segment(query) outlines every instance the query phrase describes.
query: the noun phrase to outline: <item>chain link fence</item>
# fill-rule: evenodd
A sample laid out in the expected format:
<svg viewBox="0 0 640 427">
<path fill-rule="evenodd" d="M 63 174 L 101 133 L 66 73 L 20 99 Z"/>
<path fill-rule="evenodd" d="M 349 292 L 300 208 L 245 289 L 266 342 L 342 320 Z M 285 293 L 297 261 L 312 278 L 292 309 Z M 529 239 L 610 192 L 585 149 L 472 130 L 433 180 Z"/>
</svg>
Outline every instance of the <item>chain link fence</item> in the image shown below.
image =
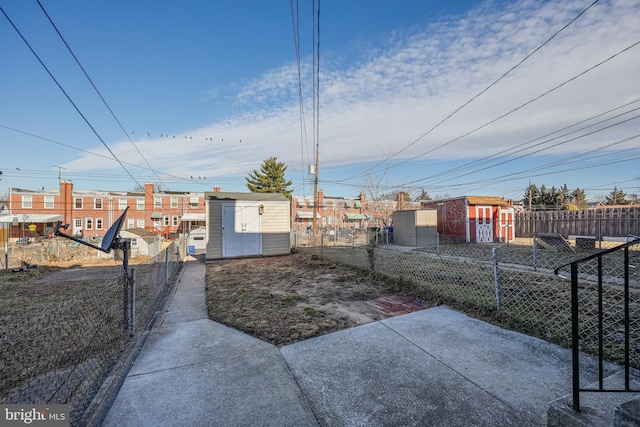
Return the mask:
<svg viewBox="0 0 640 427">
<path fill-rule="evenodd" d="M 622 364 L 625 358 L 625 334 L 629 333 L 629 362 L 631 367 L 640 368 L 640 244 L 634 244 L 629 247 L 626 260 L 624 250 L 603 253 L 601 257 L 583 261 L 577 264 L 578 282 L 578 321 L 580 350 L 594 355 L 601 353 L 605 359 Z M 558 275 L 570 281 L 571 275 L 570 266 L 566 265 L 558 269 Z M 629 324 L 625 325 L 625 314 L 628 310 Z"/>
<path fill-rule="evenodd" d="M 536 239 L 521 239 L 512 244 L 438 244 L 433 247 L 417 248 L 375 243 L 374 235 L 369 237 L 369 245 L 335 247 L 330 245 L 301 248 L 316 253 L 325 259 L 363 269 L 395 282 L 402 291 L 411 293 L 428 304 L 444 304 L 503 327 L 543 339 L 567 348 L 571 346 L 571 284 L 567 274 L 554 275 L 554 270 L 568 263 L 598 252 L 598 248 L 576 249 L 574 241 L 571 249 L 549 245 L 542 246 Z M 620 283 L 624 264 L 618 259 L 621 255 L 612 255 L 604 260 L 605 316 L 607 323 L 605 335 L 611 349 L 607 354 L 609 360 L 620 364 L 621 352 L 613 349 L 621 342 L 622 287 Z M 595 291 L 598 287 L 591 261 L 581 272 L 581 319 L 583 350 L 593 354 L 598 335 L 594 328 L 597 323 Z M 630 284 L 632 296 L 630 310 L 633 347 L 631 361 L 634 367 L 640 368 L 640 324 L 640 306 L 637 295 L 640 281 L 640 246 L 632 246 L 630 265 L 633 271 Z"/>
<path fill-rule="evenodd" d="M 115 260 L 115 265 L 107 266 L 60 269 L 40 267 L 18 272 L 0 270 L 0 291 L 3 297 L 0 303 L 0 403 L 19 403 L 70 404 L 71 425 L 79 425 L 93 398 L 131 341 L 131 333 L 139 334 L 146 328 L 167 293 L 185 255 L 185 243 L 176 241 L 170 244 L 158 255 L 141 264 L 131 265 L 130 270 L 135 269 L 135 323 L 132 328 L 131 305 L 131 275 L 126 275 L 122 263 Z"/>
</svg>

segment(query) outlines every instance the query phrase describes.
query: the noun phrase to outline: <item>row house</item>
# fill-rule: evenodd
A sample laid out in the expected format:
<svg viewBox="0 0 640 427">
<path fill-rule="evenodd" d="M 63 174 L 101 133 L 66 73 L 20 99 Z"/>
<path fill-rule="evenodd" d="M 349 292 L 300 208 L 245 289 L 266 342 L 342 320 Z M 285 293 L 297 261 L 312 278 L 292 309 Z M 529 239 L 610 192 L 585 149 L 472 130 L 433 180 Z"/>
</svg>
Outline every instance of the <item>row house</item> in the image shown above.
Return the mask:
<svg viewBox="0 0 640 427">
<path fill-rule="evenodd" d="M 316 228 L 321 229 L 364 228 L 375 226 L 382 227 L 391 224 L 393 213 L 400 205 L 405 209 L 414 207 L 415 202 L 403 202 L 400 195 L 398 200 L 380 200 L 368 201 L 364 192 L 357 197 L 353 198 L 325 196 L 321 189 L 318 193 L 318 206 L 316 210 Z M 299 230 L 310 230 L 313 226 L 313 215 L 315 201 L 313 196 L 292 196 L 292 228 Z"/>
<path fill-rule="evenodd" d="M 33 238 L 50 237 L 55 230 L 57 221 L 70 225 L 65 233 L 83 237 L 102 236 L 119 216 L 128 207 L 126 220 L 122 229 L 143 228 L 167 238 L 205 225 L 205 212 L 204 193 L 180 192 L 166 191 L 155 193 L 153 184 L 145 184 L 144 192 L 119 192 L 74 190 L 72 181 L 61 181 L 59 190 L 46 191 L 36 191 L 10 188 L 7 201 L 8 207 L 0 217 L 0 222 L 5 238 L 16 240 L 23 238 Z"/>
</svg>

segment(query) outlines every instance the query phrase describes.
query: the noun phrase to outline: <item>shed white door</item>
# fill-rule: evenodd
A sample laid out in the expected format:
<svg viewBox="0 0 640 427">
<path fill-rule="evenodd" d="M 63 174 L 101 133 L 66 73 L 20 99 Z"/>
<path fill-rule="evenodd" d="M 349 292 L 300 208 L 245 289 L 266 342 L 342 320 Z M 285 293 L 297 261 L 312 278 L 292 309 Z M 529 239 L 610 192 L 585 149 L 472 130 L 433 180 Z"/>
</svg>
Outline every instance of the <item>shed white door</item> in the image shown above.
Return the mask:
<svg viewBox="0 0 640 427">
<path fill-rule="evenodd" d="M 259 211 L 259 206 L 244 205 L 238 204 L 223 205 L 222 225 L 223 257 L 229 257 L 253 255 L 259 255 L 262 253 L 261 242 L 261 217 Z"/>
<path fill-rule="evenodd" d="M 489 206 L 476 206 L 476 243 L 489 243 L 493 242 L 493 229 L 492 208 Z"/>
<path fill-rule="evenodd" d="M 501 241 L 508 242 L 514 241 L 514 214 L 513 210 L 507 209 L 499 209 L 500 221 L 500 235 Z"/>
</svg>

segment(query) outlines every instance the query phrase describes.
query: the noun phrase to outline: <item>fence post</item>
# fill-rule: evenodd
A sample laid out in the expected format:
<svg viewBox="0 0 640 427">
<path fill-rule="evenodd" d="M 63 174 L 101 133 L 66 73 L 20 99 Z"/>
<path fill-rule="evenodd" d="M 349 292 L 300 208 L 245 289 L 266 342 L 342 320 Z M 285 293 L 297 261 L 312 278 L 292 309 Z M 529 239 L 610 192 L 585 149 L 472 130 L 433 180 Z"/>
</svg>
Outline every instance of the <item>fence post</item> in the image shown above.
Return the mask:
<svg viewBox="0 0 640 427">
<path fill-rule="evenodd" d="M 168 249 L 169 248 L 165 249 L 165 286 L 169 281 L 169 264 L 168 253 Z"/>
<path fill-rule="evenodd" d="M 123 287 L 122 291 L 123 295 L 123 329 L 126 331 L 129 327 L 129 285 L 130 278 L 128 272 L 124 270 L 122 277 Z"/>
<path fill-rule="evenodd" d="M 497 248 L 492 248 L 493 262 L 494 275 L 495 285 L 495 290 L 497 305 L 497 309 L 500 310 L 501 308 L 501 293 L 499 279 L 498 259 L 497 252 Z"/>
<path fill-rule="evenodd" d="M 130 296 L 131 303 L 130 308 L 130 335 L 132 338 L 135 334 L 136 316 L 135 308 L 136 302 L 136 268 L 132 266 L 131 270 L 130 281 L 131 279 Z"/>
<path fill-rule="evenodd" d="M 534 271 L 537 271 L 537 236 L 534 236 L 533 241 L 533 267 Z"/>
<path fill-rule="evenodd" d="M 321 243 L 320 254 L 320 258 L 323 259 L 324 241 L 324 233 L 322 233 L 321 236 Z"/>
</svg>

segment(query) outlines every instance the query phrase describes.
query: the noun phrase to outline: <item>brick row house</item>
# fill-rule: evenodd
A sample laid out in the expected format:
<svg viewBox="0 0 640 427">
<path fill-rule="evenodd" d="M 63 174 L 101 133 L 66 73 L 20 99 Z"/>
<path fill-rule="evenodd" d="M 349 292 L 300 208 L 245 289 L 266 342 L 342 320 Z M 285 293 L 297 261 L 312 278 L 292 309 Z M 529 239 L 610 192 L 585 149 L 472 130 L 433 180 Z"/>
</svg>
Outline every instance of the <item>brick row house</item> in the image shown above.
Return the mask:
<svg viewBox="0 0 640 427">
<path fill-rule="evenodd" d="M 153 184 L 145 184 L 144 192 L 121 192 L 86 190 L 74 190 L 72 181 L 61 181 L 59 191 L 53 190 L 48 192 L 9 188 L 7 208 L 0 217 L 0 226 L 5 237 L 12 241 L 24 238 L 39 238 L 48 237 L 53 233 L 58 219 L 69 226 L 65 233 L 85 237 L 102 236 L 125 209 L 129 207 L 123 229 L 144 228 L 166 238 L 171 237 L 176 233 L 187 233 L 191 230 L 205 225 L 205 212 L 204 193 L 163 191 L 155 193 Z"/>
<path fill-rule="evenodd" d="M 398 200 L 382 200 L 368 201 L 364 192 L 353 198 L 325 196 L 321 189 L 318 193 L 318 206 L 316 210 L 316 228 L 321 229 L 338 229 L 349 228 L 360 229 L 375 226 L 382 227 L 386 225 L 391 225 L 393 213 L 399 206 L 403 209 L 415 208 L 420 205 L 409 201 L 405 202 L 400 195 Z M 314 196 L 297 196 L 293 195 L 292 200 L 292 228 L 296 230 L 310 230 L 313 226 Z"/>
</svg>

